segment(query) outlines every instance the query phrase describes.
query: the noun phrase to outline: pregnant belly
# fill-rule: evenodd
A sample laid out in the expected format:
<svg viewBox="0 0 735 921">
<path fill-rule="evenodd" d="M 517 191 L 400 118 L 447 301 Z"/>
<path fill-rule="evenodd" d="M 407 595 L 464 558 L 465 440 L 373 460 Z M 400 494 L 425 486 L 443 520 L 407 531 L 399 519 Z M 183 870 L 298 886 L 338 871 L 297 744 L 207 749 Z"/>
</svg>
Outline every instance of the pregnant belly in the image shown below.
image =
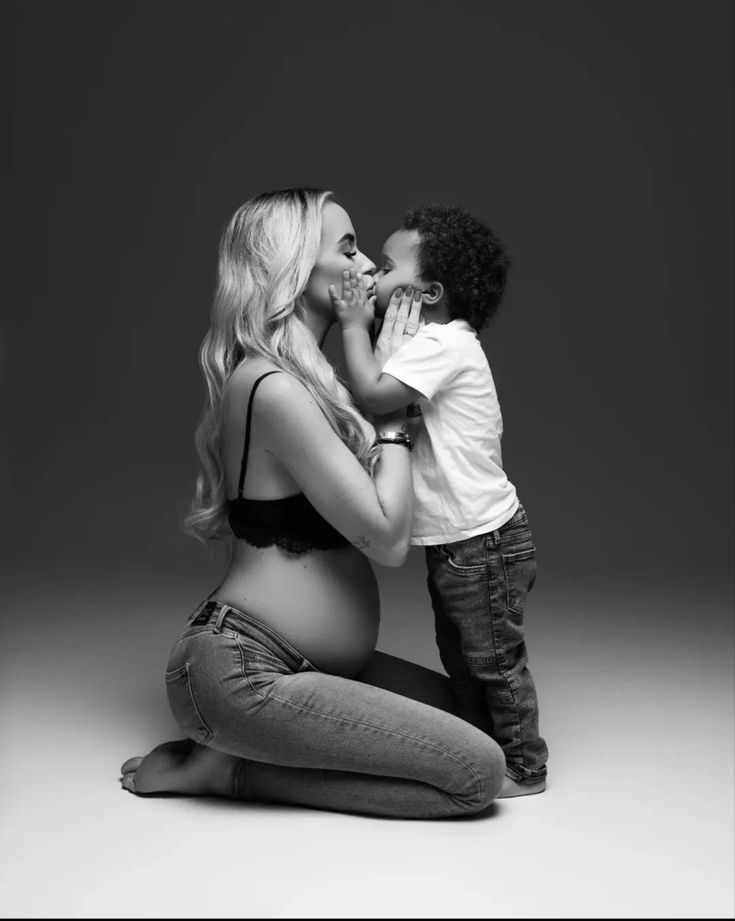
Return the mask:
<svg viewBox="0 0 735 921">
<path fill-rule="evenodd" d="M 214 598 L 244 611 L 262 622 L 281 635 L 319 670 L 348 677 L 359 672 L 371 656 L 377 642 L 379 623 L 379 600 L 377 584 L 371 565 L 365 556 L 351 547 L 325 551 L 315 551 L 299 556 L 289 555 L 275 547 L 256 548 L 237 540 L 230 569 Z"/>
</svg>

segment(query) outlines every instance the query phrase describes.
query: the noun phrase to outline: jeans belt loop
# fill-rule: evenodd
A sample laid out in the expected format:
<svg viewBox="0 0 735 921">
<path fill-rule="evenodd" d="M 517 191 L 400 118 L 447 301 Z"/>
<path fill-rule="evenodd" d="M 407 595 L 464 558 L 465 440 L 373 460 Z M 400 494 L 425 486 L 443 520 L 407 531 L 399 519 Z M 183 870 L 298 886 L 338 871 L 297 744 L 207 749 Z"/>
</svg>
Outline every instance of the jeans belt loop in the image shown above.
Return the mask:
<svg viewBox="0 0 735 921">
<path fill-rule="evenodd" d="M 228 605 L 222 604 L 218 613 L 216 621 L 214 627 L 214 633 L 220 633 L 225 616 L 229 613 L 230 609 Z"/>
</svg>

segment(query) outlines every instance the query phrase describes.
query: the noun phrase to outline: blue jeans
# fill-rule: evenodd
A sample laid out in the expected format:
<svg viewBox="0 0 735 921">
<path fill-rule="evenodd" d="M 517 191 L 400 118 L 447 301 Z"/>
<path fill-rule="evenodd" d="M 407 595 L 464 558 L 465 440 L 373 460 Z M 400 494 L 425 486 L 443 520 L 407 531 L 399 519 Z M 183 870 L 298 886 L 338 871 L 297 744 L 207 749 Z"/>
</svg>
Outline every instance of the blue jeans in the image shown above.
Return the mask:
<svg viewBox="0 0 735 921">
<path fill-rule="evenodd" d="M 378 653 L 363 674 L 352 680 L 319 671 L 280 635 L 252 617 L 225 604 L 209 601 L 196 610 L 172 649 L 165 677 L 170 707 L 181 729 L 196 742 L 235 755 L 230 794 L 237 799 L 291 803 L 319 808 L 392 817 L 428 818 L 464 815 L 484 810 L 499 792 L 504 776 L 505 758 L 494 740 L 442 707 L 452 708 L 453 700 L 446 678 L 418 665 Z"/>
<path fill-rule="evenodd" d="M 497 530 L 456 542 L 426 547 L 428 582 L 435 618 L 436 638 L 441 660 L 452 682 L 460 715 L 492 736 L 504 750 L 508 775 L 519 783 L 532 783 L 546 776 L 547 745 L 539 734 L 537 693 L 529 668 L 523 623 L 524 607 L 536 577 L 535 549 L 525 510 L 520 505 L 513 517 Z"/>
</svg>

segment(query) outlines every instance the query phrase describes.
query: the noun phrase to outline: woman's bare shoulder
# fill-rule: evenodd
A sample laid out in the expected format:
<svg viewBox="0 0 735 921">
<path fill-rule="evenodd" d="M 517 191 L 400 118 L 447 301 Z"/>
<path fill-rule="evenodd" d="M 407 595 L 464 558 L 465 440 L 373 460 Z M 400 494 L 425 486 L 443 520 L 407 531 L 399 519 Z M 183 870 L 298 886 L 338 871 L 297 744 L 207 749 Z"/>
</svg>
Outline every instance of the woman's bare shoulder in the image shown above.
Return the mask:
<svg viewBox="0 0 735 921">
<path fill-rule="evenodd" d="M 303 411 L 308 405 L 314 405 L 313 398 L 302 382 L 294 375 L 280 368 L 272 362 L 262 358 L 255 358 L 242 362 L 233 373 L 226 387 L 225 394 L 225 401 L 229 409 L 239 416 L 249 400 L 256 381 L 263 375 L 269 374 L 259 385 L 253 407 L 253 412 L 256 417 L 270 418 L 274 410 Z"/>
<path fill-rule="evenodd" d="M 282 371 L 274 362 L 260 357 L 255 357 L 242 360 L 228 380 L 225 390 L 231 393 L 241 395 L 250 391 L 255 381 L 262 375 L 272 371 Z"/>
</svg>

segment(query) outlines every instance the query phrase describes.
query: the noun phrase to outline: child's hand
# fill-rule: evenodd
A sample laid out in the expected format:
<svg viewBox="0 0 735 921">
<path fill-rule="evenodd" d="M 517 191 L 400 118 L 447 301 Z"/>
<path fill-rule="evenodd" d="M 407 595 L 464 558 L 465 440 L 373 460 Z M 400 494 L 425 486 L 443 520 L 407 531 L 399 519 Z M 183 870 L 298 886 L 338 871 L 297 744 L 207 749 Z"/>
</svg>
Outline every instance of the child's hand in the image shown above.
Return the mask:
<svg viewBox="0 0 735 921">
<path fill-rule="evenodd" d="M 414 291 L 410 286 L 404 292 L 399 287 L 392 295 L 374 350 L 374 357 L 381 370 L 389 358 L 406 342 L 410 340 L 425 323 L 421 314 L 422 294 L 419 290 Z"/>
<path fill-rule="evenodd" d="M 356 328 L 370 329 L 374 319 L 375 296 L 368 298 L 365 276 L 353 270 L 343 272 L 342 285 L 342 296 L 338 299 L 334 285 L 329 285 L 329 292 L 336 315 L 343 329 Z"/>
</svg>

